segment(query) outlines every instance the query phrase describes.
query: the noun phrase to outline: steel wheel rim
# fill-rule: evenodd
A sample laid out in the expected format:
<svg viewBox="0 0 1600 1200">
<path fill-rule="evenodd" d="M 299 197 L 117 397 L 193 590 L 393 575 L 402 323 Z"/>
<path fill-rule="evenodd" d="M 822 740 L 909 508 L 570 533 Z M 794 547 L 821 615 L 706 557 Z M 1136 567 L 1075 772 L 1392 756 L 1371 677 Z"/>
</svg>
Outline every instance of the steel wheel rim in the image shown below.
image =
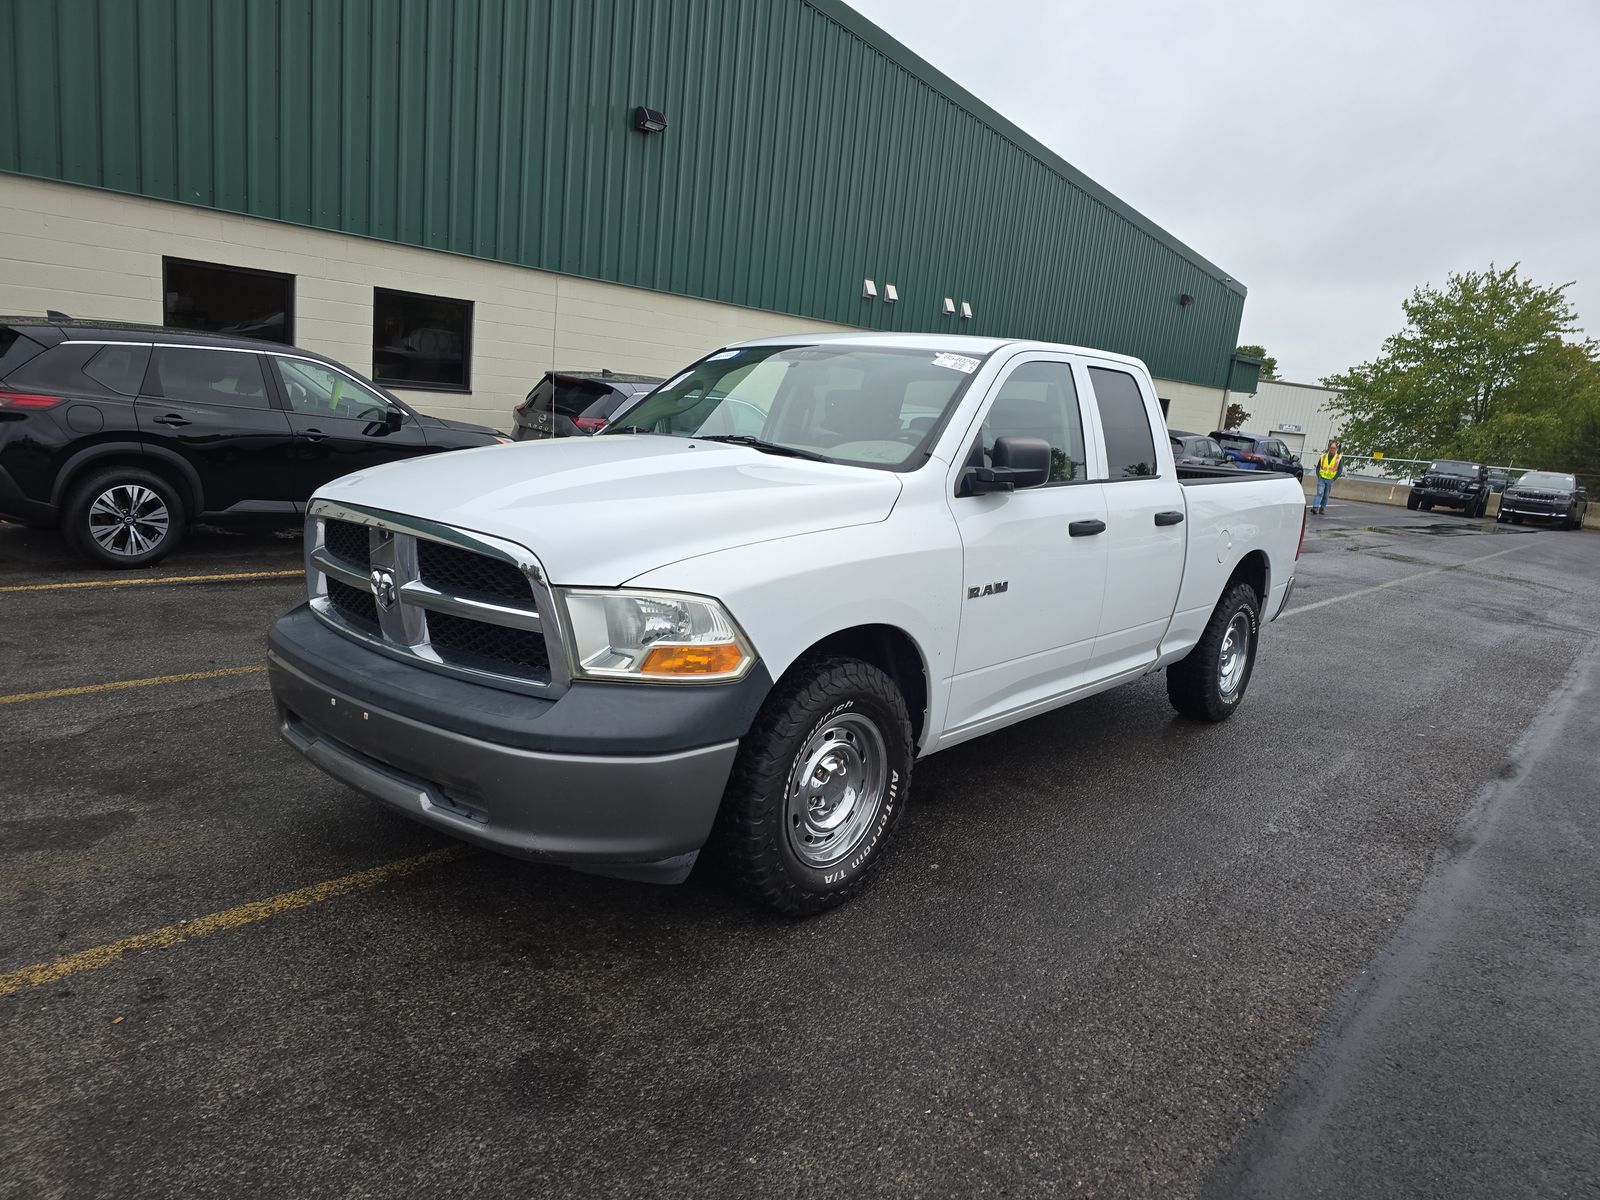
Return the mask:
<svg viewBox="0 0 1600 1200">
<path fill-rule="evenodd" d="M 883 736 L 873 721 L 855 712 L 831 717 L 817 726 L 796 756 L 787 784 L 784 819 L 789 845 L 799 860 L 810 867 L 825 868 L 841 862 L 857 850 L 871 831 L 882 808 L 888 778 L 888 754 Z"/>
<path fill-rule="evenodd" d="M 1242 683 L 1249 657 L 1250 622 L 1247 613 L 1238 612 L 1230 621 L 1226 629 L 1220 649 L 1218 680 L 1219 690 L 1223 696 L 1232 696 Z"/>
<path fill-rule="evenodd" d="M 121 557 L 139 556 L 158 546 L 167 535 L 171 521 L 169 510 L 159 494 L 146 486 L 135 484 L 117 484 L 103 491 L 91 504 L 88 513 L 88 531 L 96 543 L 106 552 Z"/>
</svg>

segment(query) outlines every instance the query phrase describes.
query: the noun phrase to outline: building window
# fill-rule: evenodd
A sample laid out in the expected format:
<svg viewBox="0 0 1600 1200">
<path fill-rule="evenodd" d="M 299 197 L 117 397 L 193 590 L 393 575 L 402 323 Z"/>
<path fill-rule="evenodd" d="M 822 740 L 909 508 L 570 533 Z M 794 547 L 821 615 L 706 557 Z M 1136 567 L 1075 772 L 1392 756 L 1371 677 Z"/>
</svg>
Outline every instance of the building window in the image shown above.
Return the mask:
<svg viewBox="0 0 1600 1200">
<path fill-rule="evenodd" d="M 1168 417 L 1170 406 L 1170 398 L 1158 398 L 1160 408 L 1163 418 Z"/>
<path fill-rule="evenodd" d="M 172 258 L 163 258 L 163 323 L 171 327 L 207 331 L 292 344 L 294 280 L 292 275 Z"/>
<path fill-rule="evenodd" d="M 381 383 L 404 388 L 460 392 L 470 391 L 472 302 L 382 289 L 374 289 L 373 379 Z"/>
</svg>

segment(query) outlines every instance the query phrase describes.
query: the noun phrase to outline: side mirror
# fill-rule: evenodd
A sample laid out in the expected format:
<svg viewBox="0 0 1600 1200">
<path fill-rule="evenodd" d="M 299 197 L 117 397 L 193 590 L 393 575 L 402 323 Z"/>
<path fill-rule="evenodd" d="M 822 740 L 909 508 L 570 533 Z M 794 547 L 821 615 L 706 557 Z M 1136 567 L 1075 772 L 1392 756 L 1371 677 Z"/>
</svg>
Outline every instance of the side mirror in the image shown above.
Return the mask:
<svg viewBox="0 0 1600 1200">
<path fill-rule="evenodd" d="M 1297 454 L 1290 454 L 1290 460 L 1295 463 L 1300 463 L 1302 458 Z"/>
<path fill-rule="evenodd" d="M 399 409 L 389 408 L 386 413 L 384 425 L 391 432 L 398 432 L 404 424 L 404 415 Z"/>
<path fill-rule="evenodd" d="M 1051 447 L 1044 439 L 1021 436 L 1003 436 L 996 439 L 991 452 L 992 466 L 972 468 L 968 471 L 966 493 L 974 495 L 1013 491 L 1019 488 L 1030 488 L 1042 485 L 1049 479 L 1051 463 Z"/>
</svg>

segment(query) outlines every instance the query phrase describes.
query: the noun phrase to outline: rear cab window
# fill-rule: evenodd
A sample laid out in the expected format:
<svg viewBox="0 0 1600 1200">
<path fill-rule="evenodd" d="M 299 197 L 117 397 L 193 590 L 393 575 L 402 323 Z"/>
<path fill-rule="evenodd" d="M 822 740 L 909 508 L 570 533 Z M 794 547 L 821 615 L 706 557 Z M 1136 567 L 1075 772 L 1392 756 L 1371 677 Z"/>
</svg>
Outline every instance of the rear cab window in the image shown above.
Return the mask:
<svg viewBox="0 0 1600 1200">
<path fill-rule="evenodd" d="M 1090 367 L 1089 372 L 1101 421 L 1107 456 L 1107 478 L 1112 481 L 1154 477 L 1158 472 L 1158 462 L 1149 418 L 1143 396 L 1134 377 L 1127 372 L 1110 368 Z"/>
</svg>

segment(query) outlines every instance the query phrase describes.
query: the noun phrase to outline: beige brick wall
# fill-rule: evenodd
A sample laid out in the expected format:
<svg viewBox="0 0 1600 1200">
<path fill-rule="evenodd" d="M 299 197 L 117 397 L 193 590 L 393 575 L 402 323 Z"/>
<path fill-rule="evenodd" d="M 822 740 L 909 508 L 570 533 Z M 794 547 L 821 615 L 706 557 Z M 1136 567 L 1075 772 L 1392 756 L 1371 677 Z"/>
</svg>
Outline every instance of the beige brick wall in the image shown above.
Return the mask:
<svg viewBox="0 0 1600 1200">
<path fill-rule="evenodd" d="M 326 231 L 0 173 L 0 314 L 42 314 L 52 307 L 74 316 L 161 323 L 161 258 L 171 256 L 295 275 L 295 336 L 297 343 L 371 376 L 372 288 L 381 287 L 474 301 L 471 394 L 395 390 L 421 411 L 508 429 L 511 409 L 546 369 L 607 369 L 665 375 L 724 343 L 777 334 L 847 328 L 780 314 L 604 283 Z M 1170 401 L 1169 426 L 1203 432 L 1216 428 L 1222 392 L 1191 384 L 1157 380 L 1158 395 Z"/>
<path fill-rule="evenodd" d="M 789 316 L 614 285 L 346 235 L 0 173 L 0 314 L 42 314 L 51 307 L 77 316 L 161 323 L 161 258 L 170 256 L 294 274 L 296 343 L 371 375 L 372 288 L 380 287 L 473 300 L 471 394 L 395 390 L 421 411 L 508 428 L 511 408 L 546 369 L 612 369 L 665 375 L 726 342 L 784 333 L 843 328 Z"/>
</svg>

